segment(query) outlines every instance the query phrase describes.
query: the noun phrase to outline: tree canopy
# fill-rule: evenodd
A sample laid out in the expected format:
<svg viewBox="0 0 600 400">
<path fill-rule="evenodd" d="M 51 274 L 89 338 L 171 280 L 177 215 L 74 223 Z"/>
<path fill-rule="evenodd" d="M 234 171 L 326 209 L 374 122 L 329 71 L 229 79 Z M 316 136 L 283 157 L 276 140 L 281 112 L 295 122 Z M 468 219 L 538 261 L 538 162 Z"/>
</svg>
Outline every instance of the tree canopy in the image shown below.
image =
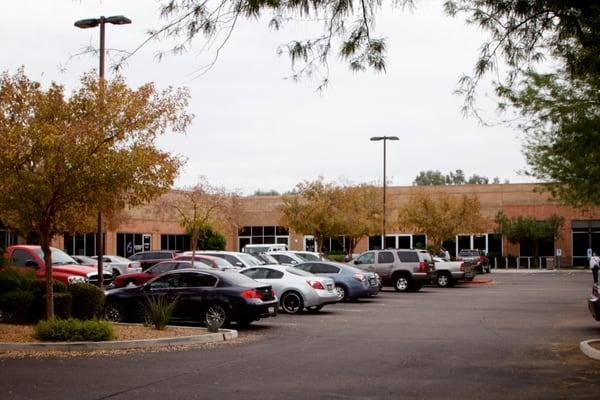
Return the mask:
<svg viewBox="0 0 600 400">
<path fill-rule="evenodd" d="M 22 69 L 15 74 L 3 73 L 0 77 L 0 136 L 4 139 L 0 151 L 0 219 L 8 228 L 25 236 L 32 232 L 39 237 L 45 256 L 48 298 L 52 299 L 50 243 L 55 236 L 67 232 L 88 232 L 93 225 L 96 213 L 101 210 L 108 216 L 115 215 L 127 205 L 134 206 L 147 202 L 168 190 L 172 184 L 182 163 L 180 159 L 155 147 L 155 139 L 169 130 L 183 133 L 193 117 L 186 113 L 188 98 L 187 91 L 170 89 L 158 93 L 152 84 L 146 84 L 135 90 L 128 87 L 121 77 L 101 84 L 94 74 L 86 74 L 81 78 L 81 87 L 68 96 L 62 86 L 53 82 L 48 89 L 43 89 L 39 83 L 29 80 Z M 48 318 L 53 316 L 52 302 L 48 300 Z"/>
<path fill-rule="evenodd" d="M 399 209 L 397 222 L 400 230 L 410 232 L 418 232 L 426 234 L 435 251 L 439 251 L 444 241 L 453 239 L 459 234 L 486 232 L 490 223 L 487 219 L 482 216 L 480 202 L 476 196 L 452 196 L 444 192 L 435 192 L 421 189 L 411 196 L 408 202 Z"/>
<path fill-rule="evenodd" d="M 474 174 L 468 178 L 466 178 L 462 170 L 459 169 L 454 172 L 451 172 L 445 175 L 437 170 L 420 171 L 419 173 L 413 182 L 413 185 L 418 186 L 456 185 L 469 184 L 490 184 L 490 179 L 486 177 Z M 497 177 L 494 177 L 491 183 L 495 184 L 499 184 L 501 180 Z M 508 179 L 503 182 L 508 184 Z"/>
</svg>

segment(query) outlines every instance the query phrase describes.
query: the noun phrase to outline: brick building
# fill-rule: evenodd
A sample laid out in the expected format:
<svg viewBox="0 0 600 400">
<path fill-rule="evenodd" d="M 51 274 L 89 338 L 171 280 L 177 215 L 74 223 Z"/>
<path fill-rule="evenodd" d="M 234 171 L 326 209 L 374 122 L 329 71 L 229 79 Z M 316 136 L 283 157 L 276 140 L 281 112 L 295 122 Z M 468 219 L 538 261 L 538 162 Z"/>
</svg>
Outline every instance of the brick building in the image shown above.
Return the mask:
<svg viewBox="0 0 600 400">
<path fill-rule="evenodd" d="M 563 265 L 586 265 L 588 247 L 600 252 L 600 208 L 579 209 L 562 206 L 551 200 L 548 194 L 540 192 L 536 184 L 490 184 L 428 187 L 424 190 L 447 192 L 451 195 L 476 195 L 480 201 L 483 215 L 491 219 L 501 210 L 509 217 L 524 216 L 542 220 L 553 214 L 562 215 L 565 221 L 560 240 L 540 243 L 540 256 L 551 257 L 560 249 Z M 166 217 L 155 203 L 127 211 L 114 227 L 109 227 L 105 235 L 105 253 L 128 256 L 138 251 L 164 249 L 187 250 L 190 246 L 190 237 L 174 218 Z M 290 249 L 302 250 L 314 246 L 312 237 L 299 234 L 279 225 L 279 207 L 282 201 L 280 196 L 250 196 L 241 198 L 240 229 L 238 234 L 232 233 L 226 235 L 228 250 L 240 250 L 245 244 L 276 243 L 286 243 Z M 470 234 L 460 235 L 445 244 L 452 255 L 464 248 L 480 248 L 495 256 L 513 256 L 526 258 L 532 256 L 529 250 L 517 244 L 512 244 L 492 232 L 482 232 L 476 235 Z M 378 236 L 361 239 L 354 252 L 381 247 L 381 241 L 385 240 L 385 247 L 406 248 L 424 246 L 427 241 L 426 235 L 409 232 L 394 232 L 390 227 L 385 238 Z M 72 254 L 94 255 L 95 251 L 95 233 L 80 235 L 65 235 L 55 240 L 54 245 Z M 387 187 L 388 215 L 393 216 L 397 208 L 406 202 L 417 187 Z M 326 239 L 322 250 L 344 252 L 349 247 L 343 236 Z M 0 246 L 24 240 L 4 229 L 0 229 Z M 177 196 L 176 190 L 164 196 Z"/>
</svg>

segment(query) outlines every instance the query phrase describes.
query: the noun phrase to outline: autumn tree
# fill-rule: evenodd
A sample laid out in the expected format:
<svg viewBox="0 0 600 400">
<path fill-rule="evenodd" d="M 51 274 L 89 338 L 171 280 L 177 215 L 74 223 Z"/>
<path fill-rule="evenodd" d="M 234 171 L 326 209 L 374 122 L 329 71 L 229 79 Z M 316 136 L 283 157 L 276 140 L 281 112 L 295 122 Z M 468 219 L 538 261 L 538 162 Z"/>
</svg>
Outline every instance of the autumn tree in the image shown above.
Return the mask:
<svg viewBox="0 0 600 400">
<path fill-rule="evenodd" d="M 192 256 L 198 249 L 199 238 L 206 235 L 207 230 L 219 232 L 229 231 L 237 233 L 239 209 L 238 194 L 227 192 L 224 188 L 211 185 L 205 178 L 201 178 L 199 182 L 193 186 L 178 191 L 173 196 L 163 197 L 156 205 L 163 213 L 173 211 L 180 224 L 191 235 Z"/>
<path fill-rule="evenodd" d="M 399 230 L 425 233 L 436 251 L 440 251 L 443 241 L 453 239 L 459 234 L 472 233 L 482 233 L 486 231 L 490 222 L 482 216 L 480 203 L 477 197 L 468 195 L 454 196 L 444 192 L 435 192 L 423 190 L 419 190 L 411 197 L 407 203 L 400 207 L 398 217 Z"/>
<path fill-rule="evenodd" d="M 55 236 L 65 233 L 86 231 L 93 226 L 96 213 L 100 210 L 107 216 L 115 215 L 126 206 L 136 206 L 151 200 L 170 188 L 182 163 L 180 159 L 155 147 L 155 139 L 169 130 L 182 133 L 193 118 L 185 112 L 189 96 L 185 90 L 167 89 L 159 93 L 151 83 L 131 90 L 120 77 L 100 84 L 95 74 L 85 74 L 81 80 L 81 86 L 68 96 L 63 86 L 53 83 L 45 90 L 39 83 L 29 80 L 21 68 L 14 76 L 4 72 L 0 77 L 0 134 L 2 141 L 0 148 L 0 219 L 5 226 L 25 236 L 33 232 L 39 237 L 46 265 L 47 317 L 53 319 L 52 264 L 50 245 Z"/>
<path fill-rule="evenodd" d="M 564 217 L 553 214 L 544 220 L 537 220 L 532 217 L 526 217 L 520 216 L 512 218 L 508 217 L 500 210 L 495 217 L 496 227 L 496 232 L 506 237 L 509 242 L 516 244 L 518 243 L 533 249 L 534 257 L 534 265 L 537 265 L 537 261 L 539 256 L 539 244 L 540 240 L 549 239 L 556 240 L 561 237 L 561 230 L 564 223 Z"/>
<path fill-rule="evenodd" d="M 381 231 L 382 210 L 381 193 L 381 188 L 366 184 L 361 184 L 342 187 L 340 192 L 339 223 L 339 234 L 344 235 L 350 243 L 349 253 L 352 254 L 359 240 L 363 237 L 367 237 L 375 234 Z"/>
</svg>

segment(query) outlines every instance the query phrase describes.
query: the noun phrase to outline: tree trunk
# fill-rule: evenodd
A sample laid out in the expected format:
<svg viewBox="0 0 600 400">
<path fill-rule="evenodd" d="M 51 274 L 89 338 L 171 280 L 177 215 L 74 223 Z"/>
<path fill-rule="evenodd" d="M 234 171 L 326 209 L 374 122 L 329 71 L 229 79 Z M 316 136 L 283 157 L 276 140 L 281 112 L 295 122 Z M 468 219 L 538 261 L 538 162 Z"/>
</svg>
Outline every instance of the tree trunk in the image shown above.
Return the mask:
<svg viewBox="0 0 600 400">
<path fill-rule="evenodd" d="M 50 320 L 54 319 L 53 282 L 52 275 L 52 259 L 50 247 L 50 239 L 45 235 L 41 235 L 41 248 L 44 254 L 45 271 L 46 287 L 46 319 Z"/>
</svg>

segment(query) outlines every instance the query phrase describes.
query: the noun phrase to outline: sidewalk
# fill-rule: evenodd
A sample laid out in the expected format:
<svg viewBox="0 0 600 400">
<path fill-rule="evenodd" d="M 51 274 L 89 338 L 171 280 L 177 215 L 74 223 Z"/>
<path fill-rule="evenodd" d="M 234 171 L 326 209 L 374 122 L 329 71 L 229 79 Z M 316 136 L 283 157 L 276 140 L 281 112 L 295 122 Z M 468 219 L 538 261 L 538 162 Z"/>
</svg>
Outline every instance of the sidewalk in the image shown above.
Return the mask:
<svg viewBox="0 0 600 400">
<path fill-rule="evenodd" d="M 537 268 L 530 268 L 532 269 L 525 268 L 515 269 L 517 268 L 501 269 L 496 269 L 492 268 L 491 271 L 492 274 L 501 273 L 523 273 L 527 274 L 538 273 L 559 273 L 563 274 L 570 273 L 591 273 L 591 270 L 587 269 L 554 269 L 550 270 Z"/>
</svg>

